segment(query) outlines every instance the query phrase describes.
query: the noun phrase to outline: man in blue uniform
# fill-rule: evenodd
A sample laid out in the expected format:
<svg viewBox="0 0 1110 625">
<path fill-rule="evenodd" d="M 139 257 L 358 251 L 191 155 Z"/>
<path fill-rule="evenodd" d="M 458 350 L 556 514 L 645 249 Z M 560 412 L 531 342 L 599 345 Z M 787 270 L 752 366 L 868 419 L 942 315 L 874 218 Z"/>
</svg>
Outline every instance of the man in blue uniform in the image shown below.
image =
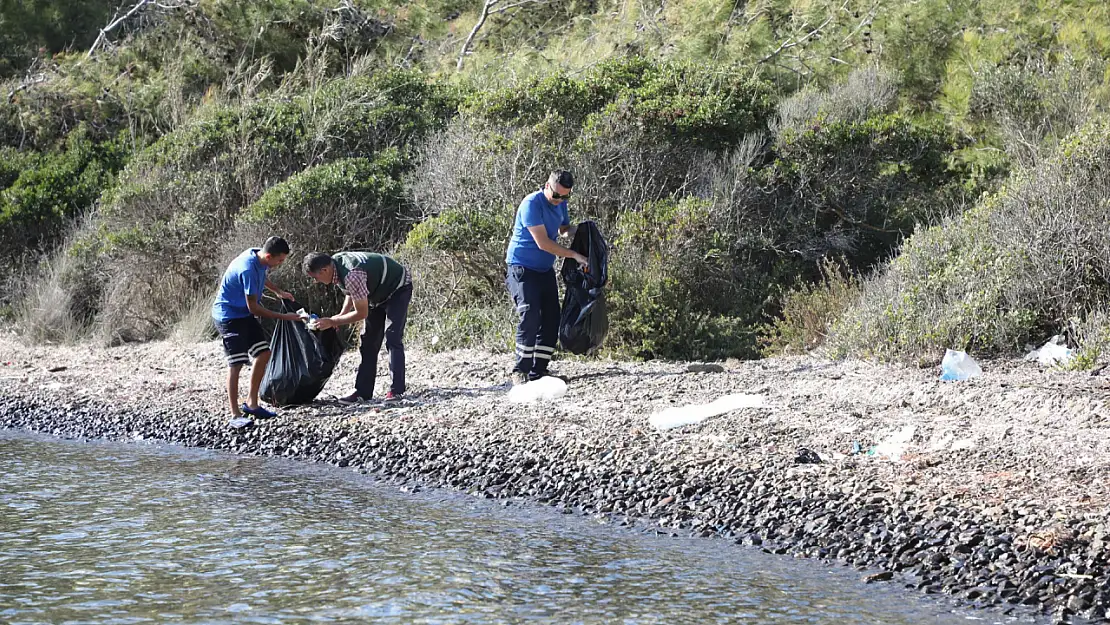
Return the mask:
<svg viewBox="0 0 1110 625">
<path fill-rule="evenodd" d="M 286 241 L 279 237 L 269 237 L 260 248 L 251 248 L 239 255 L 228 267 L 222 279 L 220 289 L 211 309 L 213 319 L 222 339 L 229 368 L 227 382 L 227 391 L 233 425 L 243 425 L 240 421 L 245 413 L 258 418 L 269 418 L 277 415 L 259 405 L 259 389 L 270 359 L 269 341 L 257 317 L 295 321 L 301 318 L 296 314 L 270 311 L 260 304 L 260 298 L 265 287 L 283 299 L 292 299 L 293 295 L 280 289 L 266 278 L 267 272 L 280 266 L 289 254 L 290 249 Z M 239 404 L 239 376 L 243 366 L 249 363 L 254 358 L 250 383 L 249 397 L 247 403 Z"/>
<path fill-rule="evenodd" d="M 574 228 L 570 224 L 567 201 L 575 181 L 570 171 L 554 171 L 542 189 L 527 196 L 521 203 L 516 213 L 513 230 L 506 254 L 507 274 L 506 283 L 520 318 L 516 336 L 516 355 L 512 382 L 519 384 L 548 375 L 548 364 L 554 352 L 558 335 L 560 304 L 554 264 L 556 257 L 570 257 L 586 268 L 588 258 L 555 242 L 559 234 L 573 235 Z"/>
</svg>

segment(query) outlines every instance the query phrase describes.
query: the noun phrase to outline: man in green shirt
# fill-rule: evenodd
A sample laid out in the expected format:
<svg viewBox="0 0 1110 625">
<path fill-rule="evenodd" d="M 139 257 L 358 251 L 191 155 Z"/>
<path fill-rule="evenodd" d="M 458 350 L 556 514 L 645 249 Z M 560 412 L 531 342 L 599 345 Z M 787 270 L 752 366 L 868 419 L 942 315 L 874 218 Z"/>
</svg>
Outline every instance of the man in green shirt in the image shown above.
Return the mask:
<svg viewBox="0 0 1110 625">
<path fill-rule="evenodd" d="M 319 319 L 316 327 L 321 330 L 366 320 L 360 342 L 361 361 L 357 374 L 354 392 L 340 399 L 340 403 L 355 404 L 372 399 L 375 385 L 378 355 L 384 338 L 392 376 L 391 387 L 384 400 L 388 402 L 400 400 L 405 391 L 405 357 L 403 343 L 403 334 L 413 290 L 410 270 L 387 255 L 364 252 L 342 252 L 330 255 L 314 252 L 304 258 L 303 266 L 305 273 L 319 283 L 337 285 L 346 295 L 342 310 L 338 315 Z"/>
</svg>

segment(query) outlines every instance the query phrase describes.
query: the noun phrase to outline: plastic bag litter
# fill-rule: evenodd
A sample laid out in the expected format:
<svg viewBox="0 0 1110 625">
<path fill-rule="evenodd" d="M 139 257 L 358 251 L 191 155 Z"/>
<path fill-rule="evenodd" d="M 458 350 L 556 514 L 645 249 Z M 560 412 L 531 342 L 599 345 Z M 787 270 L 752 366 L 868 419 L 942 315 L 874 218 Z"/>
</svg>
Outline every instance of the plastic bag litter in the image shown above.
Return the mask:
<svg viewBox="0 0 1110 625">
<path fill-rule="evenodd" d="M 870 449 L 867 455 L 874 456 L 885 457 L 895 461 L 900 460 L 906 448 L 916 432 L 916 426 L 912 425 L 907 425 Z"/>
<path fill-rule="evenodd" d="M 1063 336 L 1059 335 L 1053 337 L 1040 348 L 1032 351 L 1024 357 L 1026 361 L 1035 361 L 1044 366 L 1065 365 L 1075 357 L 1075 351 L 1067 347 Z"/>
<path fill-rule="evenodd" d="M 345 346 L 336 329 L 311 332 L 302 321 L 282 321 L 277 322 L 271 342 L 272 357 L 260 387 L 260 397 L 273 405 L 281 406 L 310 403 L 317 397 L 330 377 L 344 350 Z M 283 306 L 287 312 L 300 308 L 299 304 L 283 300 Z"/>
<path fill-rule="evenodd" d="M 574 354 L 585 354 L 600 347 L 609 329 L 605 289 L 607 283 L 609 247 L 594 222 L 586 221 L 579 224 L 570 249 L 587 257 L 589 261 L 588 272 L 583 271 L 575 260 L 568 258 L 563 261 L 561 275 L 565 287 L 559 329 L 559 340 L 563 349 Z"/>
<path fill-rule="evenodd" d="M 557 399 L 565 395 L 567 390 L 567 383 L 558 377 L 546 376 L 524 384 L 514 386 L 508 393 L 508 398 L 511 403 L 533 403 L 539 401 L 548 401 Z"/>
<path fill-rule="evenodd" d="M 965 352 L 948 349 L 941 363 L 942 372 L 940 380 L 945 381 L 963 381 L 972 378 L 978 377 L 982 375 L 982 370 L 975 360 Z"/>
<path fill-rule="evenodd" d="M 665 430 L 699 423 L 708 418 L 743 408 L 761 408 L 766 406 L 764 395 L 748 394 L 733 394 L 721 397 L 709 404 L 693 405 L 669 408 L 653 414 L 649 419 L 649 424 L 660 430 Z"/>
</svg>

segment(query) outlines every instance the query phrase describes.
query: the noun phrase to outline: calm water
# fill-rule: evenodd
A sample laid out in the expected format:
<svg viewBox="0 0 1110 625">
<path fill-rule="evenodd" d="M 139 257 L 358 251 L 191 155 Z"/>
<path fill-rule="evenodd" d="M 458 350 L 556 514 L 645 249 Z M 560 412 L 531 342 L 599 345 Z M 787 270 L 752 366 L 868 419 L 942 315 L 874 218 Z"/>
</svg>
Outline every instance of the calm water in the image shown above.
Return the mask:
<svg viewBox="0 0 1110 625">
<path fill-rule="evenodd" d="M 0 623 L 295 623 L 306 622 L 449 623 L 881 623 L 885 624 L 994 622 L 1001 617 L 980 613 L 955 613 L 944 603 L 893 586 L 863 586 L 857 572 L 763 554 L 721 541 L 655 538 L 537 509 L 505 508 L 451 493 L 407 494 L 347 471 L 277 460 L 248 458 L 146 444 L 78 443 L 0 431 Z"/>
</svg>

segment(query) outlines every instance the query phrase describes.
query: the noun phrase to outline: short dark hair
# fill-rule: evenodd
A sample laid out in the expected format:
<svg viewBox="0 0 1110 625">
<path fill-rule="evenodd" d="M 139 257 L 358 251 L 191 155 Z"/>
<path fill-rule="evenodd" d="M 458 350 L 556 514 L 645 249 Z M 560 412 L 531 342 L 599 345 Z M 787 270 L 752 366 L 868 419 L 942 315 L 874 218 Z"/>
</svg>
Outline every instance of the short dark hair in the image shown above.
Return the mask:
<svg viewBox="0 0 1110 625">
<path fill-rule="evenodd" d="M 288 255 L 290 252 L 290 248 L 288 244 L 283 238 L 275 236 L 270 236 L 263 244 L 261 250 L 263 253 L 275 256 Z"/>
<path fill-rule="evenodd" d="M 305 255 L 303 262 L 303 269 L 306 274 L 314 274 L 332 264 L 333 260 L 331 256 L 327 254 L 318 252 L 313 252 Z"/>
<path fill-rule="evenodd" d="M 575 182 L 572 172 L 565 170 L 556 170 L 551 173 L 548 182 L 552 184 L 552 185 L 557 184 L 565 188 L 569 189 L 573 188 Z"/>
</svg>

